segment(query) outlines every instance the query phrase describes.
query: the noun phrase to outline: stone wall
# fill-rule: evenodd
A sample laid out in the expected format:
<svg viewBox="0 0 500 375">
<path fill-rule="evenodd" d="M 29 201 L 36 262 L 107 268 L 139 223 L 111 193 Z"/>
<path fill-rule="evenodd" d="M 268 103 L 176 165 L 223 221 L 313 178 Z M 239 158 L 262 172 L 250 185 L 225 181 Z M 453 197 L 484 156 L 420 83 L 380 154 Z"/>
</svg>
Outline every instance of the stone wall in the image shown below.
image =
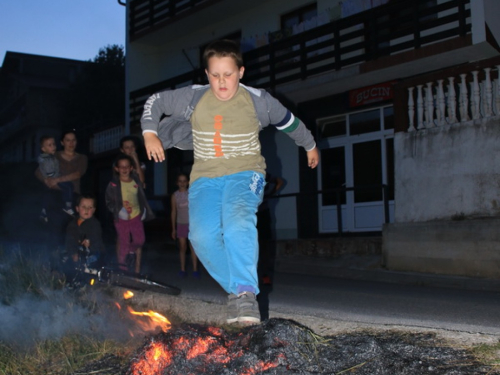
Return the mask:
<svg viewBox="0 0 500 375">
<path fill-rule="evenodd" d="M 483 278 L 500 279 L 500 218 L 495 218 L 471 219 L 451 221 L 440 221 L 420 223 L 404 223 L 386 224 L 383 230 L 383 237 L 382 254 L 386 268 L 390 270 Z"/>
<path fill-rule="evenodd" d="M 460 217 L 479 217 L 500 215 L 500 121 L 498 117 L 476 122 L 471 121 L 411 132 L 400 132 L 395 134 L 395 223 L 419 222 Z"/>
</svg>

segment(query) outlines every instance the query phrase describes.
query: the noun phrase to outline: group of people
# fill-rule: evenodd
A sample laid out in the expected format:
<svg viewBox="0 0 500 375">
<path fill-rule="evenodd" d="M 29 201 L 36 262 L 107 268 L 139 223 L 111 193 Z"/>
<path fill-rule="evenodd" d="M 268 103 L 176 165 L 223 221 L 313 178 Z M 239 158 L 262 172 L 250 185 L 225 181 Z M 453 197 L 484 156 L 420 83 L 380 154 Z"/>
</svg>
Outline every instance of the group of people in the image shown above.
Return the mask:
<svg viewBox="0 0 500 375">
<path fill-rule="evenodd" d="M 74 263 L 79 260 L 79 250 L 86 249 L 93 261 L 102 262 L 105 252 L 105 248 L 102 237 L 102 228 L 100 223 L 94 216 L 97 202 L 94 196 L 81 193 L 80 179 L 87 171 L 88 160 L 86 156 L 76 152 L 77 141 L 75 131 L 66 131 L 61 138 L 62 151 L 57 151 L 55 137 L 45 136 L 40 137 L 40 154 L 38 158 L 38 167 L 34 175 L 49 188 L 43 195 L 40 219 L 51 226 L 55 230 L 51 234 L 57 237 L 62 226 L 64 234 L 64 249 Z M 145 235 L 143 222 L 154 218 L 154 214 L 148 203 L 144 190 L 145 186 L 145 164 L 140 162 L 137 151 L 136 137 L 126 136 L 120 140 L 120 153 L 113 162 L 113 176 L 107 187 L 105 194 L 106 207 L 112 215 L 117 236 L 116 245 L 116 256 L 118 265 L 121 269 L 129 270 L 129 259 L 133 258 L 133 271 L 140 274 L 141 266 L 142 248 L 145 242 Z M 177 182 L 179 189 L 172 197 L 172 218 L 179 223 L 172 234 L 173 238 L 179 240 L 181 269 L 180 276 L 186 276 L 185 263 L 186 258 L 188 225 L 187 200 L 188 176 L 180 175 Z M 192 249 L 194 277 L 199 278 L 196 255 Z M 54 190 L 59 190 L 61 202 L 54 202 Z"/>
<path fill-rule="evenodd" d="M 266 164 L 261 152 L 258 132 L 267 126 L 272 126 L 288 135 L 299 146 L 306 150 L 308 167 L 315 169 L 319 162 L 319 154 L 313 136 L 303 123 L 276 99 L 264 90 L 248 87 L 240 83 L 245 71 L 239 46 L 234 41 L 222 40 L 211 44 L 205 49 L 203 57 L 209 84 L 204 86 L 196 85 L 156 93 L 147 100 L 141 120 L 144 142 L 148 159 L 159 163 L 165 160 L 165 149 L 174 147 L 194 149 L 194 163 L 189 177 L 183 174 L 177 177 L 178 190 L 171 197 L 172 238 L 179 239 L 181 267 L 180 276 L 186 276 L 186 249 L 191 248 L 194 276 L 199 277 L 197 259 L 228 294 L 227 323 L 257 324 L 261 318 L 256 297 L 259 293 L 258 266 L 259 248 L 256 215 L 265 195 L 266 179 Z M 118 262 L 123 266 L 128 252 L 135 251 L 140 264 L 140 250 L 145 241 L 142 221 L 152 217 L 152 212 L 145 198 L 143 172 L 138 160 L 126 150 L 129 145 L 120 144 L 122 153 L 114 163 L 115 175 L 106 190 L 106 205 L 113 215 L 118 238 Z M 59 184 L 68 181 L 74 182 L 83 175 L 81 169 L 72 175 L 65 175 L 66 150 L 58 154 L 60 171 L 42 179 L 48 187 L 63 189 Z M 77 207 L 79 228 L 92 217 L 96 202 L 82 196 Z M 267 178 L 274 186 L 273 191 L 281 188 L 283 180 Z M 90 237 L 79 234 L 78 241 L 91 241 Z M 261 213 L 262 221 L 268 220 L 266 211 Z M 70 141 L 63 139 L 63 146 Z M 74 191 L 80 192 L 73 183 Z"/>
</svg>

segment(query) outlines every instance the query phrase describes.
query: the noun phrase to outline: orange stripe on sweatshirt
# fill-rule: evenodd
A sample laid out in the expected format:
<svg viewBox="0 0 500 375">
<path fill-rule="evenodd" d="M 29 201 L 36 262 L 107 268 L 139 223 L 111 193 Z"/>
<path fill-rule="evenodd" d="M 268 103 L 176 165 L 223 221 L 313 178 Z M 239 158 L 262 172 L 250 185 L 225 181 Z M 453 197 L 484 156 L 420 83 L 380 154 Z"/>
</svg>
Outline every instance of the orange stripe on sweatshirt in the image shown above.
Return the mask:
<svg viewBox="0 0 500 375">
<path fill-rule="evenodd" d="M 223 116 L 219 115 L 215 115 L 217 116 L 214 116 L 214 128 L 216 131 L 214 135 L 213 141 L 214 145 L 215 155 L 217 157 L 221 157 L 225 155 L 222 151 L 222 138 L 220 133 L 220 129 L 221 131 L 223 126 L 222 124 Z"/>
</svg>

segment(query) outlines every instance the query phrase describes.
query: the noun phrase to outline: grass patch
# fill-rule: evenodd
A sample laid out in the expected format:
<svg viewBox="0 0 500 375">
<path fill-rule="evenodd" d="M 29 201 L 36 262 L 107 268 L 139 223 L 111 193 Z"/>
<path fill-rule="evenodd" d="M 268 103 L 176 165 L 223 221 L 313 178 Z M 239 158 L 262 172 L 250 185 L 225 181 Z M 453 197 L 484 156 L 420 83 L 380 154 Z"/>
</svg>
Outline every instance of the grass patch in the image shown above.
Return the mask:
<svg viewBox="0 0 500 375">
<path fill-rule="evenodd" d="M 24 351 L 13 348 L 7 344 L 0 344 L 0 375 L 24 375 L 28 374 L 47 375 L 62 375 L 71 374 L 86 364 L 90 362 L 96 361 L 110 354 L 119 358 L 126 358 L 131 354 L 131 349 L 125 344 L 121 344 L 114 341 L 105 340 L 103 341 L 81 335 L 68 335 L 58 340 L 49 340 L 37 343 L 33 348 L 28 351 Z"/>
<path fill-rule="evenodd" d="M 500 374 L 500 342 L 493 345 L 482 344 L 476 346 L 471 349 L 472 354 L 482 363 L 492 366 L 496 367 L 496 368 Z"/>
</svg>

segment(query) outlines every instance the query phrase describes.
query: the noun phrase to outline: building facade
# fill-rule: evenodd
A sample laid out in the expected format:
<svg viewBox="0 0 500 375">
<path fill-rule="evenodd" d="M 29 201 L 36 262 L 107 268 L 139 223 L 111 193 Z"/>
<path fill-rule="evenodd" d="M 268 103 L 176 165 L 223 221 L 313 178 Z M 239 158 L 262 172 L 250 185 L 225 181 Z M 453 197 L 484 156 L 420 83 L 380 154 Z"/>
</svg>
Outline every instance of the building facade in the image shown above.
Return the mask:
<svg viewBox="0 0 500 375">
<path fill-rule="evenodd" d="M 306 167 L 304 151 L 299 149 L 283 134 L 265 129 L 260 136 L 269 174 L 282 176 L 287 183 L 279 198 L 273 199 L 276 239 L 315 238 L 349 235 L 383 234 L 384 254 L 388 268 L 411 269 L 412 257 L 396 257 L 394 249 L 409 245 L 399 241 L 398 227 L 407 234 L 416 225 L 432 222 L 458 222 L 457 218 L 495 217 L 498 173 L 490 159 L 496 150 L 494 125 L 498 123 L 500 104 L 498 77 L 500 27 L 493 16 L 500 11 L 500 3 L 493 0 L 316 0 L 252 0 L 157 1 L 149 0 L 127 1 L 127 130 L 133 133 L 140 133 L 140 117 L 145 100 L 154 92 L 206 81 L 201 59 L 203 48 L 213 40 L 228 38 L 240 41 L 246 68 L 243 84 L 267 89 L 302 119 L 316 137 L 322 160 L 318 169 L 313 172 Z M 172 156 L 174 162 L 155 165 L 155 195 L 169 194 L 170 182 L 180 168 L 188 168 L 193 156 L 178 152 Z"/>
</svg>

